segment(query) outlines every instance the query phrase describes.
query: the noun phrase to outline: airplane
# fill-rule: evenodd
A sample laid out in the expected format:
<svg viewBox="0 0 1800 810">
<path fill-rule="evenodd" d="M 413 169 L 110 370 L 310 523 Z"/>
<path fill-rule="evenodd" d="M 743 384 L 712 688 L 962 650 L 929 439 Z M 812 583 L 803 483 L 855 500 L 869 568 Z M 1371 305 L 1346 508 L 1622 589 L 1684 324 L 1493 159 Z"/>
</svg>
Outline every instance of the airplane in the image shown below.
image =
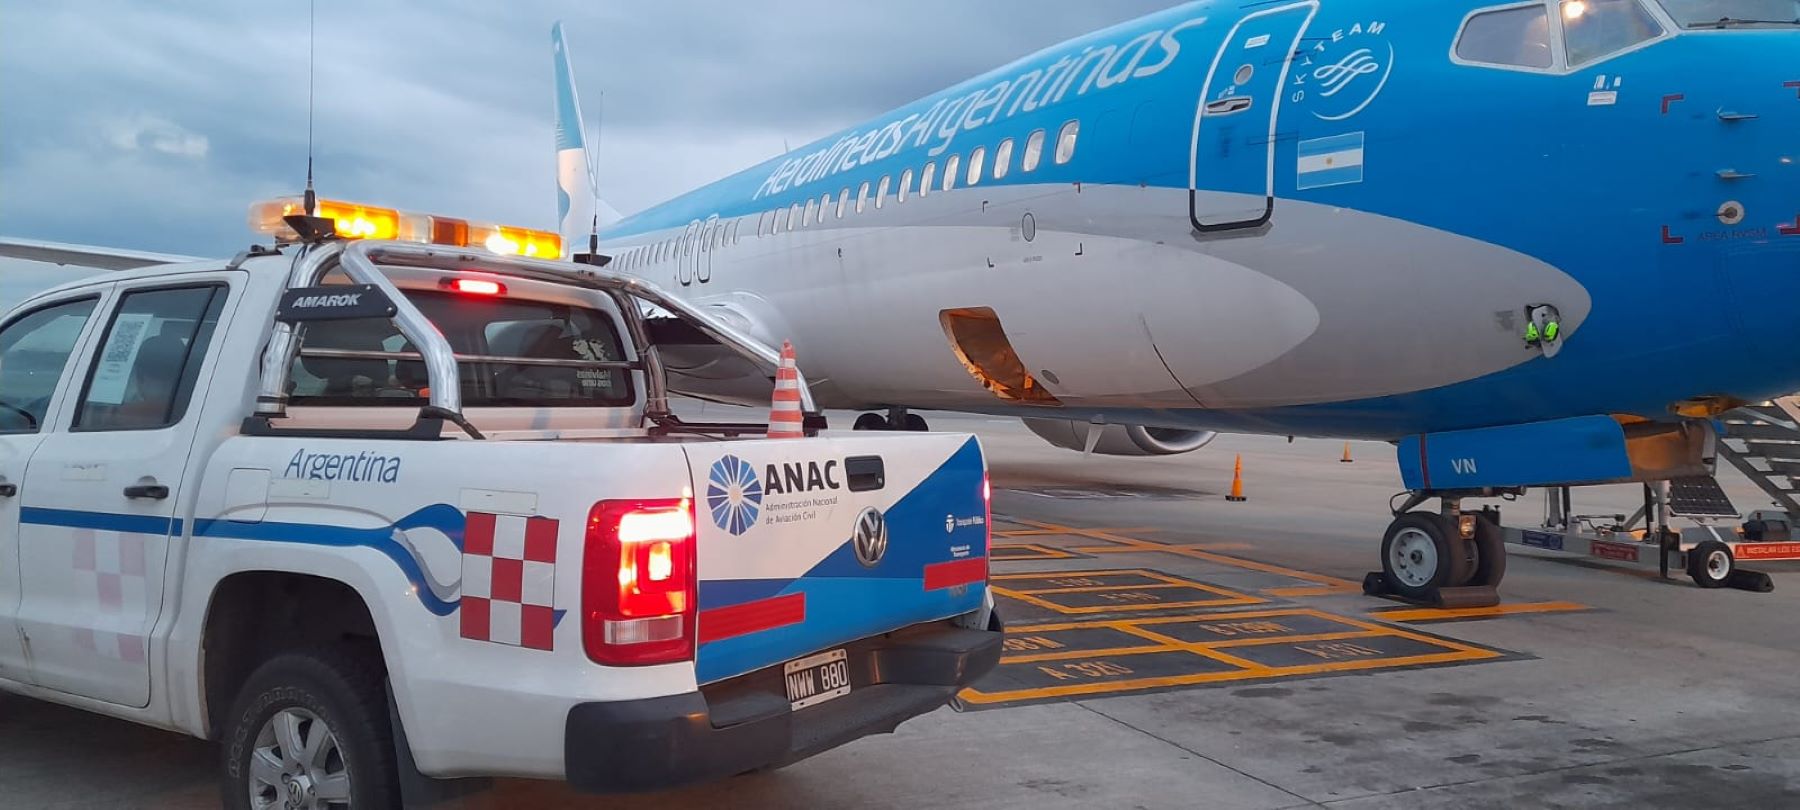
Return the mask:
<svg viewBox="0 0 1800 810">
<path fill-rule="evenodd" d="M 1307 0 L 1214 3 L 1184 4 L 1039 51 L 616 222 L 602 222 L 564 35 L 554 28 L 559 222 L 568 246 L 597 243 L 614 267 L 664 286 L 772 345 L 791 340 L 820 407 L 863 411 L 858 429 L 924 429 L 919 409 L 1016 416 L 1053 445 L 1090 453 L 1154 455 L 1198 451 L 1217 431 L 1392 440 L 1409 497 L 1383 539 L 1384 574 L 1406 573 L 1400 593 L 1418 597 L 1499 557 L 1460 512 L 1462 499 L 1544 486 L 1666 479 L 1710 470 L 1718 414 L 1800 388 L 1800 324 L 1782 313 L 1800 290 L 1800 7 L 1796 0 Z M 767 403 L 767 371 L 734 364 L 697 338 L 663 355 L 679 391 L 719 402 Z M 1436 497 L 1440 513 L 1407 512 Z"/>
<path fill-rule="evenodd" d="M 1780 309 L 1800 294 L 1800 3 L 1795 0 L 1217 0 L 1186 4 L 1049 47 L 599 229 L 599 242 L 620 268 L 671 288 L 768 341 L 792 340 L 820 406 L 864 411 L 858 429 L 924 429 L 918 409 L 1016 416 L 1053 445 L 1086 452 L 1149 455 L 1197 451 L 1216 431 L 1393 440 L 1409 496 L 1383 540 L 1384 572 L 1400 594 L 1418 599 L 1452 580 L 1480 582 L 1505 551 L 1462 518 L 1461 499 L 1545 486 L 1666 479 L 1711 471 L 1718 414 L 1800 388 L 1800 325 Z M 689 394 L 728 401 L 758 402 L 767 380 L 698 344 L 667 359 Z M 566 44 L 556 28 L 559 132 L 580 132 Z M 1406 513 L 1429 497 L 1442 499 L 1441 515 Z M 563 222 L 573 244 L 590 221 Z"/>
<path fill-rule="evenodd" d="M 1799 326 L 1757 311 L 1800 290 L 1800 66 L 1800 4 L 1790 0 L 1551 0 L 1544 2 L 1305 0 L 1298 3 L 1190 3 L 1051 47 L 617 222 L 599 236 L 620 266 L 728 313 L 762 337 L 793 340 L 820 404 L 849 410 L 940 409 L 1124 426 L 1381 439 L 1616 412 L 1660 419 L 1690 403 L 1762 399 L 1800 384 Z M 1533 317 L 1558 323 L 1551 339 L 1526 340 Z M 587 219 L 563 223 L 571 244 L 585 241 Z M 572 87 L 559 83 L 559 115 L 575 108 Z M 558 82 L 570 76 L 559 29 Z"/>
</svg>

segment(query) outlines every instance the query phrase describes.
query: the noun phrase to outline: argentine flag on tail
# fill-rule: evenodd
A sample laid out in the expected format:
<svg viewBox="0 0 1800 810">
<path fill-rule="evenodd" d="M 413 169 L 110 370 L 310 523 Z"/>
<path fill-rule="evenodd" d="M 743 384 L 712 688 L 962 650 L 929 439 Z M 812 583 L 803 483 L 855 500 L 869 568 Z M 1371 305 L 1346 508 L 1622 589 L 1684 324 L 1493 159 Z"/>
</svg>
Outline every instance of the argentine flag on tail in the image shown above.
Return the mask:
<svg viewBox="0 0 1800 810">
<path fill-rule="evenodd" d="M 562 25 L 559 21 L 552 28 L 555 86 L 555 141 L 557 168 L 557 196 L 559 231 L 568 254 L 586 252 L 596 205 L 596 180 L 593 166 L 586 148 L 581 114 Z"/>
<path fill-rule="evenodd" d="M 1363 182 L 1363 174 L 1365 135 L 1362 131 L 1323 138 L 1300 141 L 1297 145 L 1298 159 L 1296 187 L 1300 190 Z"/>
</svg>

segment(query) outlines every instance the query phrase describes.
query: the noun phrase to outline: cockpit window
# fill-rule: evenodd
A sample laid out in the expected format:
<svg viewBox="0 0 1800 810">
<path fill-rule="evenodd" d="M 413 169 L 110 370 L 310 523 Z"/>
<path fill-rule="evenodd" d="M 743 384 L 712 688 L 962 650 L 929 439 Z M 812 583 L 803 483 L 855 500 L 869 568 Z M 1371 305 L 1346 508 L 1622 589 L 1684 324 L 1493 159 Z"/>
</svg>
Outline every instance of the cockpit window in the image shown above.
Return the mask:
<svg viewBox="0 0 1800 810">
<path fill-rule="evenodd" d="M 1800 0 L 1660 0 L 1664 9 L 1682 28 L 1712 28 L 1800 26 Z"/>
<path fill-rule="evenodd" d="M 1547 7 L 1535 5 L 1501 9 L 1475 14 L 1467 22 L 1454 50 L 1459 59 L 1476 63 L 1546 69 L 1553 63 Z"/>
<path fill-rule="evenodd" d="M 1636 0 L 1561 0 L 1560 4 L 1568 62 L 1571 67 L 1579 66 L 1622 51 L 1640 43 L 1658 38 L 1664 34 L 1661 24 Z"/>
</svg>

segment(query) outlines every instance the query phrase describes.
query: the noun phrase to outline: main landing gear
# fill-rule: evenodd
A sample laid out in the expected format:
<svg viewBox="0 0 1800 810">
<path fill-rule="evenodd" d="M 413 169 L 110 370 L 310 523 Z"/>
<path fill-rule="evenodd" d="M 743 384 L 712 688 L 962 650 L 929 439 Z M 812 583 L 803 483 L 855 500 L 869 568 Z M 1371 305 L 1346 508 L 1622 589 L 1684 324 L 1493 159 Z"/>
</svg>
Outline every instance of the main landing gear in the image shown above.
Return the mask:
<svg viewBox="0 0 1800 810">
<path fill-rule="evenodd" d="M 886 417 L 878 413 L 864 413 L 857 418 L 853 426 L 854 431 L 900 431 L 923 432 L 928 431 L 929 427 L 924 419 L 916 414 L 911 413 L 904 407 L 890 408 Z"/>
<path fill-rule="evenodd" d="M 1414 493 L 1398 511 L 1385 533 L 1381 547 L 1382 571 L 1369 573 L 1364 580 L 1364 592 L 1371 595 L 1391 595 L 1410 601 L 1442 607 L 1478 607 L 1498 604 L 1498 587 L 1505 574 L 1507 556 L 1497 511 L 1489 509 L 1466 513 L 1461 510 L 1461 496 Z M 1436 512 L 1414 509 L 1432 497 L 1442 498 L 1442 508 Z"/>
</svg>

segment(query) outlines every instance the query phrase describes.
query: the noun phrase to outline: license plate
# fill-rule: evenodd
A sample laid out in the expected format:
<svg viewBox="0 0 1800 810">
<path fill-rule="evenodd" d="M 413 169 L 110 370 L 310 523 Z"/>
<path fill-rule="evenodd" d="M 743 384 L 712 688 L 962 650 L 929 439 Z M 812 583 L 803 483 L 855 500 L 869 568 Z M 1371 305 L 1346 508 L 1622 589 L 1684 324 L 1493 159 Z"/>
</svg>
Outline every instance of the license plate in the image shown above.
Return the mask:
<svg viewBox="0 0 1800 810">
<path fill-rule="evenodd" d="M 789 662 L 784 667 L 786 688 L 792 709 L 796 711 L 814 705 L 848 694 L 851 689 L 846 650 L 838 649 Z"/>
</svg>

